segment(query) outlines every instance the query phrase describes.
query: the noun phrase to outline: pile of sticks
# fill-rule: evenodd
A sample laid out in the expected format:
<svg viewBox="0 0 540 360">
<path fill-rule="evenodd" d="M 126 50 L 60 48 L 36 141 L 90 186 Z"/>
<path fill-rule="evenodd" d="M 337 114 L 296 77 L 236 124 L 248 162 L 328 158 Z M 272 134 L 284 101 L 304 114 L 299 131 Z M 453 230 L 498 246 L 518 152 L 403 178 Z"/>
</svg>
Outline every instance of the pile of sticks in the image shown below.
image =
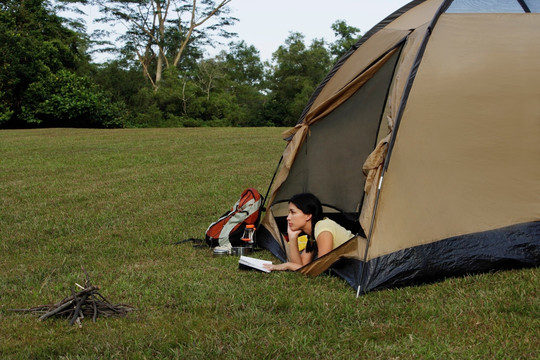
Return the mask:
<svg viewBox="0 0 540 360">
<path fill-rule="evenodd" d="M 80 327 L 82 319 L 91 317 L 94 323 L 98 316 L 106 317 L 117 316 L 125 316 L 135 309 L 129 305 L 121 304 L 113 304 L 109 301 L 98 291 L 100 287 L 91 285 L 87 280 L 86 286 L 76 285 L 83 289 L 76 293 L 72 287 L 72 295 L 64 299 L 57 303 L 50 305 L 43 305 L 27 309 L 10 309 L 11 311 L 26 312 L 31 312 L 36 314 L 40 314 L 39 320 L 44 320 L 54 317 L 66 318 L 70 319 L 70 325 L 77 323 Z"/>
</svg>

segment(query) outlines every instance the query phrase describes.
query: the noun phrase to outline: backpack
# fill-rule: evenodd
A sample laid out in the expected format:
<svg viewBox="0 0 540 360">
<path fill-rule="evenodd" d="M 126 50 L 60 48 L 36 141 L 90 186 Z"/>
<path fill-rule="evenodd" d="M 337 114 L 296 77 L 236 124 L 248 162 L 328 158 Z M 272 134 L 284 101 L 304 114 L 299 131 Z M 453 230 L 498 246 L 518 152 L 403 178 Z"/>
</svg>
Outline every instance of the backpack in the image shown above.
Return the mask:
<svg viewBox="0 0 540 360">
<path fill-rule="evenodd" d="M 218 246 L 233 247 L 239 247 L 245 245 L 241 238 L 244 230 L 247 224 L 257 225 L 260 218 L 263 199 L 259 192 L 253 188 L 248 188 L 242 192 L 241 196 L 232 209 L 223 214 L 219 219 L 211 224 L 206 231 L 206 241 L 209 246 L 214 247 Z"/>
</svg>

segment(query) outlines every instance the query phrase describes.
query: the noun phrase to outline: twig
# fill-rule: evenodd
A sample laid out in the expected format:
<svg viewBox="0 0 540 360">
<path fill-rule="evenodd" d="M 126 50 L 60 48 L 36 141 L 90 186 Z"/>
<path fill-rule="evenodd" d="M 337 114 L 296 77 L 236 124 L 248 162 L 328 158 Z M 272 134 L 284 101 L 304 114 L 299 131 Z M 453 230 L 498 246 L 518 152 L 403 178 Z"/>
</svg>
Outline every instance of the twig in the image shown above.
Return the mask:
<svg viewBox="0 0 540 360">
<path fill-rule="evenodd" d="M 93 310 L 94 310 L 92 319 L 94 323 L 96 322 L 97 314 L 97 309 L 96 302 L 94 298 L 92 298 Z"/>
<path fill-rule="evenodd" d="M 53 310 L 43 315 L 38 319 L 40 320 L 44 320 L 49 317 L 54 315 L 66 308 L 70 306 L 73 302 L 73 300 L 71 300 L 67 302 Z"/>
<path fill-rule="evenodd" d="M 72 325 L 79 316 L 80 311 L 81 309 L 81 305 L 85 302 L 88 297 L 88 294 L 84 294 L 82 298 L 77 302 L 76 308 L 73 316 L 70 322 L 70 325 Z M 82 316 L 82 313 L 81 314 Z"/>
</svg>

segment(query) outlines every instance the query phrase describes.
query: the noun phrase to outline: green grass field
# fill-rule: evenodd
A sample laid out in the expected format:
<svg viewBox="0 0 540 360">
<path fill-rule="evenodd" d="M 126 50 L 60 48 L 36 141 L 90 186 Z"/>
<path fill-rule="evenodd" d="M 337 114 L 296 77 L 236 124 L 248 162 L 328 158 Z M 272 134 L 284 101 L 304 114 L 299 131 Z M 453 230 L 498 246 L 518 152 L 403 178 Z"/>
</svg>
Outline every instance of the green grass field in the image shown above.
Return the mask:
<svg viewBox="0 0 540 360">
<path fill-rule="evenodd" d="M 525 269 L 449 279 L 435 284 L 372 292 L 357 298 L 354 290 L 340 278 L 324 275 L 312 279 L 292 272 L 264 273 L 239 271 L 236 257 L 212 257 L 211 249 L 173 243 L 191 237 L 202 238 L 208 225 L 234 204 L 243 189 L 254 186 L 264 195 L 285 144 L 279 136 L 284 129 L 270 128 L 104 130 L 62 129 L 0 131 L 0 359 L 459 359 L 540 359 L 540 269 Z M 36 314 L 7 311 L 56 302 L 70 294 L 74 282 L 84 283 L 83 265 L 91 279 L 112 302 L 130 304 L 138 309 L 126 317 L 84 319 L 80 328 L 63 319 L 38 320 Z M 263 251 L 256 256 L 276 261 L 269 252 Z"/>
</svg>

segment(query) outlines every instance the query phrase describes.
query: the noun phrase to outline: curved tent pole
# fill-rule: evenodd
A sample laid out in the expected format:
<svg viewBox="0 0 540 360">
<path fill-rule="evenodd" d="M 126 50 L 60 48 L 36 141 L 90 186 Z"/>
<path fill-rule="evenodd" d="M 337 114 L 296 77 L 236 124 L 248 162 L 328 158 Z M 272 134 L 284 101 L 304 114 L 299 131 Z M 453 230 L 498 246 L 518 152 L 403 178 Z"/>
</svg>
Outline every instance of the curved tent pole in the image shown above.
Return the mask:
<svg viewBox="0 0 540 360">
<path fill-rule="evenodd" d="M 370 244 L 372 239 L 373 227 L 378 205 L 383 179 L 386 171 L 387 171 L 393 148 L 405 106 L 407 102 L 418 68 L 430 38 L 432 30 L 439 18 L 451 4 L 454 0 L 445 0 L 441 5 L 434 16 L 421 46 L 419 50 L 410 75 L 404 90 L 403 96 L 398 110 L 393 131 L 388 144 L 388 151 L 386 156 L 377 188 L 377 192 L 370 225 L 369 234 L 367 235 L 366 250 L 365 248 L 362 270 L 360 280 L 357 289 L 357 297 L 361 294 L 366 294 L 366 287 L 364 283 L 367 271 L 367 258 Z"/>
<path fill-rule="evenodd" d="M 518 2 L 526 13 L 530 13 L 531 11 L 527 4 L 526 4 L 524 0 L 517 0 Z"/>
</svg>

